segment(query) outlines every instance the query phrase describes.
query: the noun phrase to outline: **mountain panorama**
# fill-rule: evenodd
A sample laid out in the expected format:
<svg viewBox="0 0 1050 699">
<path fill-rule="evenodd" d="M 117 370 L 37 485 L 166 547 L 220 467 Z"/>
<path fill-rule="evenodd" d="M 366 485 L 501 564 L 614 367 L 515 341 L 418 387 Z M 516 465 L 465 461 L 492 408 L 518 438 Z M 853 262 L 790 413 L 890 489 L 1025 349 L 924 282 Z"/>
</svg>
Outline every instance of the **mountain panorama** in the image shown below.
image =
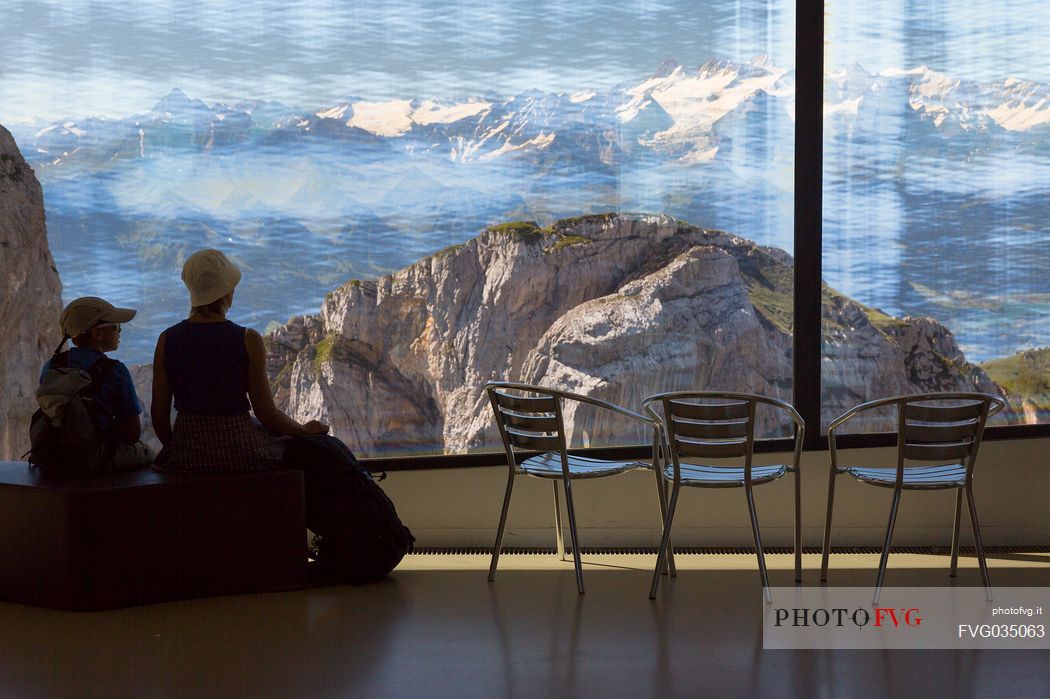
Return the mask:
<svg viewBox="0 0 1050 699">
<path fill-rule="evenodd" d="M 362 454 L 456 452 L 496 446 L 497 438 L 482 387 L 487 380 L 513 379 L 579 392 L 629 406 L 658 391 L 703 387 L 751 391 L 791 398 L 791 256 L 723 231 L 703 229 L 663 215 L 605 214 L 562 220 L 545 229 L 530 221 L 491 226 L 473 238 L 375 280 L 350 280 L 328 293 L 318 314 L 299 316 L 267 332 L 269 371 L 280 406 L 297 419 L 321 419 Z M 825 417 L 877 396 L 920 391 L 977 390 L 1007 394 L 1018 411 L 1030 407 L 963 356 L 950 331 L 932 319 L 889 316 L 824 287 L 823 319 Z M 4 447 L 8 459 L 21 453 L 38 368 L 47 355 L 61 293 L 48 248 L 40 187 L 7 131 L 0 131 L 0 248 L 8 291 L 2 303 L 5 408 Z M 570 415 L 576 442 L 598 444 L 642 438 L 593 415 Z M 149 405 L 150 367 L 133 368 L 143 403 Z M 890 426 L 877 420 L 864 427 L 869 430 Z M 771 434 L 777 426 L 766 422 L 761 431 Z M 996 368 L 1008 377 L 1015 366 Z"/>
<path fill-rule="evenodd" d="M 177 88 L 138 114 L 19 123 L 14 133 L 44 187 L 49 239 L 69 297 L 119 287 L 142 311 L 122 350 L 133 362 L 150 361 L 153 336 L 179 318 L 184 298 L 171 277 L 191 250 L 218 244 L 250 269 L 267 269 L 266 284 L 249 274 L 238 310 L 243 321 L 260 328 L 318 310 L 325 292 L 350 278 L 379 279 L 499 222 L 536 220 L 543 228 L 568 217 L 612 211 L 659 212 L 691 223 L 728 230 L 765 245 L 790 249 L 792 238 L 794 72 L 760 58 L 747 62 L 712 60 L 693 67 L 669 61 L 652 72 L 610 87 L 563 92 L 528 90 L 515 94 L 474 93 L 381 100 L 352 95 L 304 108 L 261 99 L 207 103 Z M 1047 85 L 1009 77 L 981 83 L 923 68 L 869 72 L 858 65 L 828 75 L 825 123 L 825 277 L 835 289 L 897 316 L 933 316 L 952 329 L 970 359 L 983 362 L 1039 345 L 1050 327 L 1050 300 L 1042 283 L 1045 220 L 1050 105 Z M 925 261 L 935 253 L 952 275 L 934 275 Z M 1009 266 L 991 263 L 1006 240 L 1011 252 Z"/>
</svg>

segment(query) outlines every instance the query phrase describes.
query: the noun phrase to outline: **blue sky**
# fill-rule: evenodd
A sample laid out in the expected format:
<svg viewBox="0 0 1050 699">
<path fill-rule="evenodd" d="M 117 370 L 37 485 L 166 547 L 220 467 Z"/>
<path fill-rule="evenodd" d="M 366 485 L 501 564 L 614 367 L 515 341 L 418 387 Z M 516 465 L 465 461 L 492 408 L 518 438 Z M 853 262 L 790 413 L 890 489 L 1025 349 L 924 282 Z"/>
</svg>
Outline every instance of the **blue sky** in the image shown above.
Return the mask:
<svg viewBox="0 0 1050 699">
<path fill-rule="evenodd" d="M 0 48 L 0 122 L 38 118 L 49 120 L 96 115 L 121 116 L 144 111 L 175 85 L 204 100 L 272 99 L 311 110 L 351 96 L 375 99 L 519 93 L 528 89 L 570 92 L 644 78 L 668 58 L 693 66 L 715 56 L 744 61 L 765 53 L 778 65 L 789 67 L 794 63 L 794 0 L 391 0 L 380 2 L 317 0 L 210 0 L 5 0 Z M 858 63 L 873 71 L 926 64 L 950 75 L 983 81 L 1001 80 L 1009 75 L 1050 83 L 1050 4 L 1042 0 L 1007 0 L 992 3 L 969 0 L 827 0 L 827 60 L 830 70 Z"/>
<path fill-rule="evenodd" d="M 311 110 L 350 95 L 373 99 L 519 93 L 528 89 L 570 92 L 644 78 L 668 58 L 693 66 L 713 56 L 746 60 L 767 53 L 781 66 L 793 62 L 793 2 L 659 0 L 512 0 L 344 2 L 254 0 L 250 1 L 176 2 L 149 0 L 112 2 L 7 0 L 4 4 L 4 41 L 0 41 L 0 121 L 32 117 L 54 119 L 92 115 L 121 116 L 146 110 L 174 85 L 204 100 L 272 99 Z"/>
</svg>

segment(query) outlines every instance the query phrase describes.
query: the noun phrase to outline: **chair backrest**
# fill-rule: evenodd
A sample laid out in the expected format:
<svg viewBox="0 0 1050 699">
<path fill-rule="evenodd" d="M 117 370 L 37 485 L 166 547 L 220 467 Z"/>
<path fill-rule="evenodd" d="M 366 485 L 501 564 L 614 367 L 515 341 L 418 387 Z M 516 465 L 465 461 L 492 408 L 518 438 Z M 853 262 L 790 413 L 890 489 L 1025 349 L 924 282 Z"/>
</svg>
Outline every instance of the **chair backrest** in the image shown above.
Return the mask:
<svg viewBox="0 0 1050 699">
<path fill-rule="evenodd" d="M 516 469 L 516 449 L 560 453 L 564 461 L 567 450 L 564 425 L 558 392 L 531 385 L 505 382 L 488 383 L 486 388 L 506 452 L 509 466 Z"/>
<path fill-rule="evenodd" d="M 716 459 L 738 457 L 748 457 L 753 452 L 755 401 L 750 399 L 720 394 L 692 394 L 661 398 L 666 435 L 672 455 L 705 459 Z"/>
<path fill-rule="evenodd" d="M 805 424 L 795 408 L 781 400 L 757 394 L 732 392 L 696 391 L 676 391 L 649 396 L 642 404 L 650 414 L 663 423 L 667 446 L 677 479 L 682 459 L 701 460 L 742 458 L 745 471 L 745 480 L 750 483 L 752 459 L 754 450 L 757 407 L 763 404 L 782 410 L 792 420 L 795 445 L 794 465 L 797 469 L 801 454 Z M 662 410 L 653 409 L 658 404 Z"/>
<path fill-rule="evenodd" d="M 666 442 L 676 481 L 680 476 L 682 460 L 704 460 L 734 458 L 742 458 L 745 471 L 745 480 L 750 483 L 754 440 L 756 396 L 747 394 L 699 391 L 678 391 L 650 396 L 643 401 L 644 408 L 663 423 Z M 658 404 L 661 409 L 658 413 L 653 407 Z"/>
<path fill-rule="evenodd" d="M 987 395 L 970 393 L 947 393 L 943 394 L 928 394 L 900 397 L 898 404 L 898 467 L 902 468 L 905 460 L 933 462 L 945 462 L 964 463 L 968 469 L 972 468 L 987 419 L 996 398 Z"/>
</svg>

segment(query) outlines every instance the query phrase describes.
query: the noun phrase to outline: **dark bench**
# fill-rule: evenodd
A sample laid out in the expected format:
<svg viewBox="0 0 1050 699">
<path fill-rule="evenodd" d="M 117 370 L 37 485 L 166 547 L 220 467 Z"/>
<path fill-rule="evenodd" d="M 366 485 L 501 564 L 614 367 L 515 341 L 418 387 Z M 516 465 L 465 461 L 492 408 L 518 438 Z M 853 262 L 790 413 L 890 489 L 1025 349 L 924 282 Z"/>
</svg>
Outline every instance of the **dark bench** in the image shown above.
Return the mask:
<svg viewBox="0 0 1050 699">
<path fill-rule="evenodd" d="M 300 471 L 223 475 L 160 474 L 150 470 L 72 479 L 49 478 L 22 462 L 0 462 L 0 600 L 77 611 L 97 610 L 207 596 L 294 589 L 306 585 L 306 544 L 303 477 Z"/>
</svg>

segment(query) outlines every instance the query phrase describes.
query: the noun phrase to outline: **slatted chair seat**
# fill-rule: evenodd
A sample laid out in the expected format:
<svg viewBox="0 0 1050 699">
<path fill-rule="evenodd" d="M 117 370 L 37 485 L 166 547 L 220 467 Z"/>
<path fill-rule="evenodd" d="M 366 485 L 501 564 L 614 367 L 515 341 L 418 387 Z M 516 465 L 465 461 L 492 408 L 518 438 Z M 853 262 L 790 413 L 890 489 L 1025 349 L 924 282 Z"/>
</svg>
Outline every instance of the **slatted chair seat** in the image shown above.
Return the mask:
<svg viewBox="0 0 1050 699">
<path fill-rule="evenodd" d="M 966 481 L 966 468 L 964 464 L 951 464 L 938 466 L 908 467 L 904 468 L 902 488 L 915 490 L 956 488 L 963 487 Z M 845 471 L 859 480 L 873 485 L 891 488 L 895 487 L 897 475 L 896 468 L 858 467 L 846 467 Z"/>
<path fill-rule="evenodd" d="M 638 469 L 652 469 L 652 464 L 648 461 L 611 461 L 586 457 L 577 455 L 568 455 L 569 470 L 572 478 L 577 479 L 597 478 L 626 472 Z M 518 472 L 522 474 L 542 478 L 562 479 L 563 475 L 562 463 L 560 453 L 548 452 L 541 455 L 528 458 L 521 463 Z"/>
<path fill-rule="evenodd" d="M 821 581 L 827 581 L 835 485 L 838 474 L 847 474 L 866 484 L 893 489 L 889 518 L 874 590 L 873 603 L 878 603 L 887 565 L 902 490 L 920 490 L 957 489 L 950 569 L 950 577 L 956 577 L 962 500 L 965 492 L 978 560 L 988 600 L 992 599 L 990 580 L 983 547 L 972 488 L 974 467 L 987 419 L 1005 408 L 1005 401 L 1000 396 L 970 392 L 957 392 L 898 396 L 868 402 L 852 408 L 831 422 L 828 429 L 830 472 L 821 568 Z M 837 432 L 841 426 L 865 411 L 895 409 L 897 421 L 897 451 L 895 467 L 838 467 Z"/>
<path fill-rule="evenodd" d="M 579 594 L 585 592 L 573 497 L 572 482 L 578 479 L 590 479 L 614 475 L 638 469 L 651 469 L 656 479 L 662 513 L 664 492 L 661 484 L 658 465 L 661 451 L 660 425 L 657 421 L 608 402 L 591 397 L 527 384 L 504 382 L 489 382 L 486 389 L 505 449 L 509 471 L 505 495 L 488 575 L 489 582 L 494 580 L 506 525 L 515 476 L 524 475 L 551 480 L 554 492 L 556 546 L 559 557 L 564 560 L 565 553 L 559 496 L 559 482 L 565 497 L 576 578 Z M 638 460 L 609 460 L 568 454 L 568 440 L 562 407 L 565 402 L 583 403 L 617 414 L 652 431 L 652 461 Z M 528 451 L 542 453 L 528 457 Z"/>
<path fill-rule="evenodd" d="M 744 467 L 727 467 L 704 465 L 697 465 L 681 463 L 681 481 L 683 486 L 704 487 L 743 487 L 745 480 Z M 788 472 L 789 468 L 784 465 L 752 466 L 752 483 L 756 485 L 773 481 L 783 476 Z M 674 480 L 674 470 L 672 464 L 664 467 L 664 476 L 669 480 Z"/>
<path fill-rule="evenodd" d="M 671 485 L 670 499 L 661 487 L 661 502 L 665 517 L 663 534 L 649 596 L 654 600 L 665 569 L 672 577 L 676 575 L 673 546 L 670 537 L 673 519 L 681 487 L 726 488 L 742 488 L 747 502 L 753 533 L 760 576 L 767 601 L 771 601 L 768 578 L 753 494 L 753 486 L 775 481 L 789 472 L 794 474 L 794 555 L 796 583 L 801 581 L 800 481 L 799 471 L 805 424 L 795 408 L 780 400 L 755 394 L 702 391 L 678 391 L 649 396 L 643 401 L 646 411 L 662 423 L 670 464 L 661 469 L 662 486 Z M 793 423 L 794 456 L 792 465 L 756 466 L 752 463 L 755 439 L 756 411 L 759 405 L 773 408 Z M 712 460 L 733 465 L 712 465 Z"/>
</svg>

